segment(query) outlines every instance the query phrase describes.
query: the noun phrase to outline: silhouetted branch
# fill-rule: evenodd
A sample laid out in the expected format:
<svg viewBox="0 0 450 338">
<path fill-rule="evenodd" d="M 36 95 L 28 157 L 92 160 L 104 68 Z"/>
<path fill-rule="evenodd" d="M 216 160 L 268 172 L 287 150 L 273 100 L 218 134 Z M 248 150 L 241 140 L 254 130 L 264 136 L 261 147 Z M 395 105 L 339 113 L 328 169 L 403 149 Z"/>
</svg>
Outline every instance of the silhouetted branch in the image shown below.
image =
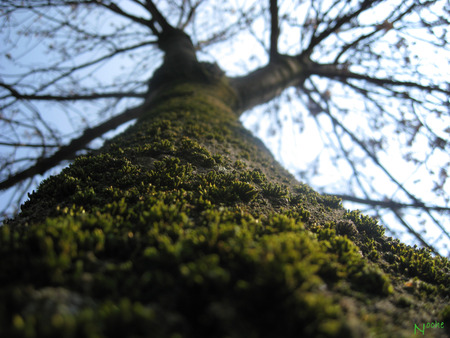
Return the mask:
<svg viewBox="0 0 450 338">
<path fill-rule="evenodd" d="M 389 178 L 393 182 L 397 185 L 398 188 L 402 190 L 405 194 L 413 200 L 415 204 L 419 205 L 423 205 L 425 204 L 421 201 L 409 191 L 396 179 L 390 173 L 369 150 L 365 144 L 359 139 L 349 130 L 344 126 L 327 110 L 327 115 L 332 119 L 333 123 L 338 124 L 343 131 L 352 138 L 352 139 L 367 155 Z M 441 230 L 444 232 L 449 239 L 450 235 L 436 219 L 426 208 L 425 211 L 429 216 Z"/>
<path fill-rule="evenodd" d="M 88 100 L 108 98 L 123 98 L 127 97 L 132 98 L 145 98 L 145 93 L 120 92 L 102 93 L 95 93 L 83 95 L 82 94 L 68 95 L 46 95 L 26 94 L 22 94 L 10 85 L 4 83 L 0 83 L 0 87 L 2 87 L 8 90 L 14 98 L 34 101 L 67 101 L 84 100 Z"/>
<path fill-rule="evenodd" d="M 62 147 L 51 156 L 44 158 L 38 159 L 34 165 L 9 177 L 0 183 L 0 190 L 6 189 L 25 179 L 32 177 L 38 174 L 42 174 L 48 170 L 55 166 L 63 160 L 70 158 L 78 151 L 91 141 L 99 137 L 105 133 L 119 126 L 124 123 L 136 118 L 146 109 L 146 105 L 141 105 L 139 106 L 128 110 L 93 128 L 86 129 L 81 136 L 73 140 L 67 145 Z"/>
<path fill-rule="evenodd" d="M 152 29 L 155 35 L 159 36 L 164 33 L 168 33 L 169 31 L 174 29 L 168 22 L 156 6 L 151 0 L 146 0 L 147 8 L 151 14 L 152 16 L 152 25 L 155 21 L 158 23 L 162 30 L 162 32 L 156 31 Z"/>
<path fill-rule="evenodd" d="M 49 82 L 39 88 L 39 91 L 43 90 L 50 86 L 54 84 L 58 81 L 70 75 L 74 72 L 94 65 L 100 62 L 110 59 L 111 57 L 121 53 L 127 52 L 131 50 L 135 49 L 154 44 L 157 42 L 155 41 L 144 41 L 134 45 L 122 48 L 116 49 L 110 53 L 88 62 L 72 67 Z M 40 71 L 46 72 L 50 69 L 44 69 Z M 37 71 L 33 71 L 29 73 L 32 74 Z"/>
<path fill-rule="evenodd" d="M 436 206 L 430 206 L 423 203 L 410 203 L 412 204 L 398 202 L 391 200 L 374 200 L 366 198 L 359 198 L 354 196 L 342 194 L 331 194 L 344 200 L 372 206 L 379 206 L 384 208 L 395 209 L 411 208 L 438 211 L 450 211 L 450 207 Z"/>
<path fill-rule="evenodd" d="M 55 147 L 59 147 L 59 145 L 55 144 L 39 144 L 21 143 L 14 143 L 4 142 L 0 142 L 0 145 L 14 147 L 27 147 L 36 148 Z"/>
<path fill-rule="evenodd" d="M 271 25 L 270 46 L 270 59 L 272 60 L 278 56 L 278 40 L 280 32 L 279 24 L 278 19 L 278 4 L 277 0 L 270 0 L 270 9 Z"/>
<path fill-rule="evenodd" d="M 109 3 L 104 3 L 103 1 L 99 1 L 98 4 L 110 10 L 115 13 L 125 17 L 135 22 L 143 25 L 149 27 L 150 21 L 144 18 L 133 15 L 126 12 L 113 2 Z"/>
<path fill-rule="evenodd" d="M 448 238 L 450 238 L 450 234 L 448 232 L 436 219 L 431 213 L 429 208 L 426 207 L 424 203 L 407 190 L 398 180 L 394 178 L 388 170 L 381 164 L 377 158 L 367 147 L 362 140 L 359 139 L 336 118 L 331 113 L 329 107 L 321 107 L 312 97 L 309 92 L 309 90 L 303 87 L 304 92 L 308 95 L 310 100 L 319 107 L 320 111 L 324 112 L 329 116 L 332 121 L 333 125 L 338 125 L 366 154 L 389 178 L 399 188 L 409 197 L 414 201 L 413 205 L 421 207 Z M 407 229 L 420 241 L 424 243 L 435 252 L 434 248 L 426 244 L 421 236 L 414 231 L 404 220 L 400 219 Z M 327 102 L 327 99 L 316 89 L 315 93 L 319 93 L 322 98 L 323 102 Z M 347 153 L 344 150 L 344 152 L 353 169 L 353 162 L 348 157 Z M 395 213 L 397 209 L 390 208 Z M 397 219 L 401 216 L 397 215 Z"/>
<path fill-rule="evenodd" d="M 186 19 L 183 23 L 182 21 L 184 14 L 184 6 L 187 2 L 183 2 L 182 12 L 181 13 L 177 24 L 176 27 L 180 29 L 184 30 L 187 26 L 193 19 L 195 13 L 197 9 L 203 1 L 204 0 L 197 0 L 195 4 L 190 3 L 190 1 L 188 2 L 190 7 L 189 10 L 188 14 L 186 15 Z"/>
<path fill-rule="evenodd" d="M 308 68 L 308 72 L 312 74 L 323 76 L 331 78 L 346 79 L 352 79 L 361 80 L 381 86 L 397 86 L 410 87 L 419 89 L 427 91 L 437 91 L 445 94 L 450 96 L 450 90 L 442 88 L 438 86 L 432 85 L 423 85 L 417 82 L 413 81 L 400 81 L 387 78 L 379 78 L 364 74 L 360 74 L 353 72 L 349 71 L 346 67 L 340 67 L 334 64 L 314 64 Z"/>
<path fill-rule="evenodd" d="M 383 31 L 387 31 L 393 28 L 394 23 L 400 21 L 404 16 L 412 11 L 417 5 L 417 3 L 413 3 L 413 4 L 403 11 L 397 17 L 393 19 L 391 18 L 395 11 L 394 11 L 385 19 L 384 23 L 375 27 L 375 30 L 367 34 L 362 35 L 352 42 L 344 46 L 341 51 L 336 57 L 333 64 L 337 64 L 342 55 L 348 50 L 357 46 L 361 42 L 371 37 L 377 33 Z M 401 3 L 397 8 L 398 10 L 402 5 Z"/>
<path fill-rule="evenodd" d="M 364 0 L 361 4 L 358 10 L 349 14 L 344 15 L 337 20 L 333 25 L 330 24 L 323 32 L 318 35 L 313 35 L 310 41 L 309 45 L 306 50 L 301 53 L 300 58 L 309 57 L 315 47 L 328 37 L 335 32 L 346 23 L 353 19 L 379 1 L 369 0 Z"/>
<path fill-rule="evenodd" d="M 397 209 L 391 209 L 394 214 L 396 217 L 405 228 L 418 239 L 421 244 L 425 247 L 429 249 L 435 254 L 439 256 L 440 255 L 438 251 L 430 244 L 428 244 L 424 238 L 410 226 L 406 223 L 400 214 Z"/>
</svg>

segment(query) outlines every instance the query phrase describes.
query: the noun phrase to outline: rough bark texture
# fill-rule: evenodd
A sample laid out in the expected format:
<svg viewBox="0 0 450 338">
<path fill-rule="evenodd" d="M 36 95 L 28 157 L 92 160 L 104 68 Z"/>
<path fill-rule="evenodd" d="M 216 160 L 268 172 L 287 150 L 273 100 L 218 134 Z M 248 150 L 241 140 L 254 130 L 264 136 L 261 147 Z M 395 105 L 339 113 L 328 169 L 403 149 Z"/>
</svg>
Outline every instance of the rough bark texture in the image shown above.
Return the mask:
<svg viewBox="0 0 450 338">
<path fill-rule="evenodd" d="M 47 179 L 24 205 L 20 216 L 0 229 L 0 337 L 275 337 L 408 337 L 414 335 L 414 324 L 422 330 L 422 324 L 444 322 L 445 328 L 425 328 L 427 336 L 443 337 L 450 325 L 449 288 L 449 262 L 385 237 L 383 227 L 371 218 L 344 210 L 337 198 L 320 195 L 298 182 L 277 164 L 264 146 L 243 128 L 233 110 L 239 97 L 228 83 L 200 67 L 195 71 L 204 74 L 193 81 L 190 73 L 179 81 L 154 80 L 148 111 L 134 126 L 105 145 L 99 152 L 79 158 L 59 175 Z M 161 78 L 169 75 L 162 70 Z"/>
</svg>

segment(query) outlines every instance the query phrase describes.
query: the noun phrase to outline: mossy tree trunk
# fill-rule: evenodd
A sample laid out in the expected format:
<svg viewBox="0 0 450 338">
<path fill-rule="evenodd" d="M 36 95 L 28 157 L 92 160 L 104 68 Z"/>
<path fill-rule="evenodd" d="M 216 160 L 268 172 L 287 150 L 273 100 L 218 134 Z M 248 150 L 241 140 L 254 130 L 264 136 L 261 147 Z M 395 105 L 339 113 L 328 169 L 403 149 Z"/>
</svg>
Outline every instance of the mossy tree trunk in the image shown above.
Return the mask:
<svg viewBox="0 0 450 338">
<path fill-rule="evenodd" d="M 298 182 L 279 165 L 263 145 L 246 131 L 238 120 L 238 108 L 254 105 L 255 92 L 238 80 L 229 81 L 214 68 L 189 58 L 189 65 L 168 58 L 151 83 L 146 112 L 135 125 L 109 142 L 99 152 L 80 157 L 60 174 L 45 181 L 23 206 L 21 215 L 0 229 L 0 336 L 11 337 L 324 337 L 412 336 L 416 327 L 436 320 L 449 326 L 450 309 L 447 305 L 450 285 L 449 262 L 443 258 L 433 258 L 426 250 L 416 250 L 384 236 L 384 229 L 376 221 L 357 212 L 345 211 L 337 198 L 320 195 Z M 442 336 L 446 328 L 425 328 L 427 335 Z M 276 91 L 267 84 L 262 100 L 270 99 Z M 260 81 L 267 69 L 251 75 Z"/>
</svg>

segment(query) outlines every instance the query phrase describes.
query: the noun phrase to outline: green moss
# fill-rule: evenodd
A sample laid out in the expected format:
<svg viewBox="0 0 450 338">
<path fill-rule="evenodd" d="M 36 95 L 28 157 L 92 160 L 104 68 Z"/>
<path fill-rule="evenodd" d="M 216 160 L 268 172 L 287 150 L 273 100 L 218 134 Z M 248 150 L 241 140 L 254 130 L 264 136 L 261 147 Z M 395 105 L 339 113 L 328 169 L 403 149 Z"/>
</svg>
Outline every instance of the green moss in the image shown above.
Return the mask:
<svg viewBox="0 0 450 338">
<path fill-rule="evenodd" d="M 240 174 L 240 179 L 247 182 L 259 184 L 266 182 L 267 180 L 266 176 L 259 170 L 253 170 L 249 171 L 248 170 L 244 171 L 241 171 Z"/>
<path fill-rule="evenodd" d="M 331 195 L 323 195 L 322 197 L 321 195 L 321 200 L 322 204 L 333 209 L 338 209 L 342 207 L 342 200 L 339 198 L 335 196 Z"/>
<path fill-rule="evenodd" d="M 358 231 L 356 227 L 352 221 L 348 220 L 340 220 L 342 221 L 338 221 L 335 227 L 337 234 L 344 236 L 346 236 L 351 239 L 355 239 L 358 233 Z"/>
<path fill-rule="evenodd" d="M 245 165 L 242 161 L 238 160 L 236 162 L 235 160 L 234 167 L 237 169 L 242 169 L 246 167 Z"/>
<path fill-rule="evenodd" d="M 380 259 L 381 255 L 380 253 L 381 245 L 373 239 L 371 238 L 367 238 L 367 239 L 363 244 L 361 247 L 367 258 L 368 258 L 372 261 L 376 262 Z"/>
<path fill-rule="evenodd" d="M 181 146 L 179 151 L 179 155 L 183 156 L 185 158 L 196 162 L 205 167 L 209 168 L 215 165 L 216 163 L 214 159 L 211 155 L 208 150 L 201 146 L 195 141 L 185 137 L 181 141 Z"/>
<path fill-rule="evenodd" d="M 361 214 L 360 210 L 355 210 L 353 211 L 349 211 L 345 214 L 344 218 L 352 221 L 355 225 L 358 231 L 366 235 L 371 238 L 377 239 L 382 237 L 385 232 L 385 228 L 381 225 L 379 225 L 377 220 L 366 215 Z"/>
<path fill-rule="evenodd" d="M 277 184 L 269 183 L 263 185 L 262 191 L 263 195 L 270 198 L 271 197 L 278 199 L 282 198 L 286 198 L 288 195 L 288 193 L 287 189 Z"/>
<path fill-rule="evenodd" d="M 383 242 L 383 258 L 389 263 L 391 268 L 393 271 L 402 273 L 408 276 L 416 276 L 426 281 L 436 285 L 440 285 L 447 295 L 450 295 L 450 262 L 446 259 L 442 257 L 433 257 L 431 253 L 426 249 L 419 249 L 411 247 L 391 238 Z"/>
<path fill-rule="evenodd" d="M 411 320 L 407 309 L 423 320 L 431 308 L 445 319 L 449 316 L 443 306 L 450 285 L 448 260 L 431 256 L 429 252 L 406 246 L 397 241 L 384 237 L 384 230 L 376 221 L 357 212 L 344 212 L 337 198 L 319 195 L 306 185 L 299 184 L 274 162 L 269 152 L 242 127 L 229 107 L 232 95 L 225 89 L 212 87 L 204 91 L 199 84 L 180 84 L 162 91 L 152 100 L 152 108 L 137 124 L 106 144 L 100 152 L 79 158 L 59 175 L 46 179 L 23 206 L 21 215 L 0 228 L 0 335 L 7 337 L 78 337 L 140 336 L 175 337 L 360 337 L 374 333 L 389 336 L 406 336 L 411 333 L 398 322 Z M 383 302 L 394 304 L 394 313 L 382 306 Z M 415 277 L 412 289 L 404 281 Z"/>
<path fill-rule="evenodd" d="M 273 215 L 262 221 L 249 216 L 237 218 L 231 211 L 206 211 L 201 214 L 195 228 L 180 206 L 157 203 L 130 224 L 132 211 L 122 200 L 119 204 L 106 206 L 115 216 L 103 212 L 92 215 L 68 216 L 47 221 L 44 225 L 31 227 L 19 246 L 9 254 L 21 260 L 21 266 L 30 274 L 20 279 L 39 285 L 65 284 L 78 292 L 89 289 L 97 304 L 112 298 L 119 300 L 105 308 L 100 304 L 98 312 L 114 310 L 103 318 L 92 318 L 102 321 L 107 329 L 103 333 L 108 335 L 112 320 L 119 333 L 129 325 L 141 325 L 141 315 L 145 319 L 153 318 L 151 308 L 141 306 L 137 301 L 167 304 L 159 311 L 168 312 L 175 311 L 186 324 L 201 318 L 210 323 L 219 322 L 221 313 L 208 313 L 208 304 L 228 303 L 235 312 L 230 319 L 247 322 L 251 332 L 283 332 L 290 336 L 293 332 L 340 334 L 346 327 L 341 313 L 331 302 L 312 292 L 321 285 L 321 279 L 315 274 L 325 253 L 317 250 L 313 240 L 298 223 L 286 216 Z M 84 309 L 68 318 L 55 313 L 60 319 L 39 333 L 57 336 L 63 330 L 86 330 Z M 267 310 L 265 317 L 274 316 L 270 307 L 277 306 L 277 321 L 266 321 L 267 325 L 263 325 L 250 309 L 256 304 Z M 28 321 L 43 320 L 37 313 L 33 319 L 26 317 L 18 329 L 27 327 Z M 183 308 L 188 299 L 195 299 L 198 308 Z M 311 326 L 308 321 L 313 318 L 325 326 Z M 130 297 L 123 305 L 119 298 L 124 292 Z M 33 271 L 36 267 L 42 277 L 36 281 Z M 295 301 L 285 303 L 286 295 L 292 295 Z M 170 328 L 163 326 L 155 329 L 166 332 Z M 261 300 L 260 293 L 265 292 L 267 297 Z M 2 280 L 2 284 L 11 285 L 9 280 Z M 132 210 L 141 207 L 139 202 Z M 137 313 L 131 306 L 137 306 Z"/>
</svg>

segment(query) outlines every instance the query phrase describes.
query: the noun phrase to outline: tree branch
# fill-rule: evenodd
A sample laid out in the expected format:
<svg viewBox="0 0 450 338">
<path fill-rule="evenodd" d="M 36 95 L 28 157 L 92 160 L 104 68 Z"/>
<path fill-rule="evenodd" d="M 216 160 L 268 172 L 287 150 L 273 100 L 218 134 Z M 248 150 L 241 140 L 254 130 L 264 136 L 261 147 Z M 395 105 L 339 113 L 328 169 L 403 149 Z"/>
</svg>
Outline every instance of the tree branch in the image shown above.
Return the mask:
<svg viewBox="0 0 450 338">
<path fill-rule="evenodd" d="M 450 207 L 436 206 L 429 206 L 419 202 L 414 203 L 410 204 L 406 203 L 402 203 L 391 200 L 375 200 L 364 198 L 359 198 L 354 196 L 342 194 L 330 194 L 344 200 L 354 202 L 367 205 L 375 206 L 379 206 L 384 208 L 395 209 L 411 208 L 420 209 L 439 211 L 450 211 Z"/>
<path fill-rule="evenodd" d="M 38 144 L 24 143 L 18 142 L 20 143 L 15 143 L 1 142 L 0 140 L 0 145 L 4 146 L 15 147 L 25 147 L 38 148 L 42 148 L 53 147 L 51 148 L 59 147 L 59 145 L 55 144 Z"/>
<path fill-rule="evenodd" d="M 391 209 L 395 215 L 396 217 L 405 228 L 416 237 L 423 246 L 429 249 L 435 254 L 438 256 L 440 256 L 439 252 L 431 245 L 427 243 L 423 237 L 410 226 L 406 223 L 400 214 L 397 209 Z"/>
<path fill-rule="evenodd" d="M 267 102 L 278 96 L 285 89 L 292 86 L 298 86 L 305 80 L 304 71 L 304 65 L 296 58 L 285 55 L 280 55 L 275 59 L 265 66 L 258 69 L 244 76 L 230 79 L 231 85 L 236 91 L 239 97 L 239 102 L 236 110 L 241 112 L 256 106 Z"/>
<path fill-rule="evenodd" d="M 393 28 L 394 23 L 400 21 L 403 17 L 411 12 L 417 5 L 417 3 L 414 3 L 396 17 L 396 18 L 392 19 L 393 12 L 384 20 L 383 24 L 376 26 L 374 31 L 367 34 L 361 36 L 352 42 L 344 46 L 334 60 L 334 64 L 337 64 L 339 60 L 346 51 L 358 45 L 362 41 L 367 39 L 372 36 L 381 31 L 386 31 Z M 396 9 L 400 8 L 402 4 L 400 4 Z"/>
<path fill-rule="evenodd" d="M 0 83 L 0 87 L 7 89 L 11 94 L 14 98 L 20 99 L 42 101 L 66 101 L 85 100 L 89 100 L 107 98 L 122 98 L 126 97 L 139 98 L 145 98 L 146 93 L 129 93 L 121 92 L 101 93 L 97 93 L 82 95 L 42 95 L 26 94 L 22 94 L 10 85 L 4 83 Z"/>
<path fill-rule="evenodd" d="M 124 11 L 117 5 L 113 2 L 109 4 L 105 4 L 103 1 L 99 1 L 98 4 L 110 10 L 115 13 L 125 17 L 135 22 L 143 25 L 147 27 L 149 27 L 150 23 L 150 21 L 141 17 L 138 17 L 130 14 Z"/>
<path fill-rule="evenodd" d="M 388 170 L 382 165 L 374 154 L 372 154 L 363 142 L 359 139 L 339 121 L 332 115 L 330 111 L 326 111 L 327 115 L 331 118 L 332 122 L 338 124 L 346 134 L 350 136 L 350 137 L 369 157 L 389 178 L 392 182 L 396 184 L 398 188 L 402 190 L 415 204 L 419 205 L 423 205 L 425 204 L 421 201 L 414 195 L 405 188 L 398 180 L 394 178 Z M 450 239 L 450 234 L 434 217 L 429 210 L 425 209 L 424 210 L 434 222 L 443 232 Z"/>
<path fill-rule="evenodd" d="M 437 86 L 431 85 L 422 85 L 416 82 L 412 81 L 399 81 L 387 78 L 376 78 L 369 75 L 355 73 L 350 71 L 344 67 L 339 68 L 336 64 L 321 64 L 313 63 L 307 70 L 311 74 L 318 75 L 330 78 L 347 79 L 353 79 L 366 81 L 380 86 L 384 86 L 388 85 L 393 86 L 398 86 L 411 87 L 427 91 L 436 91 L 441 92 L 447 95 L 450 95 L 450 90 L 441 88 Z"/>
<path fill-rule="evenodd" d="M 11 187 L 21 181 L 34 176 L 38 174 L 42 174 L 64 160 L 72 157 L 76 152 L 84 147 L 88 143 L 122 124 L 140 116 L 147 107 L 146 103 L 139 106 L 128 110 L 93 128 L 87 128 L 81 136 L 73 140 L 67 145 L 62 147 L 51 156 L 44 158 L 38 159 L 34 165 L 9 177 L 0 183 L 0 191 Z"/>
<path fill-rule="evenodd" d="M 52 79 L 48 82 L 37 89 L 36 92 L 41 91 L 54 84 L 60 80 L 70 75 L 75 72 L 80 70 L 94 65 L 98 63 L 109 59 L 117 54 L 122 53 L 156 43 L 156 41 L 145 41 L 131 46 L 117 49 L 110 53 L 102 56 L 98 58 L 76 66 L 71 67 L 66 70 L 62 69 L 64 68 L 57 69 L 50 67 L 43 69 L 37 69 L 29 72 L 23 77 L 33 74 L 44 72 L 48 72 L 50 70 L 55 70 L 63 72 L 63 73 L 56 77 Z M 3 85 L 1 86 L 9 90 L 9 89 L 13 87 L 8 88 Z M 12 93 L 14 97 L 14 93 L 12 92 Z"/>
<path fill-rule="evenodd" d="M 429 209 L 426 208 L 424 203 L 417 198 L 411 193 L 399 182 L 393 177 L 390 173 L 378 160 L 374 154 L 371 153 L 362 140 L 359 139 L 350 131 L 341 124 L 331 113 L 327 104 L 326 110 L 322 106 L 320 111 L 324 111 L 329 116 L 332 121 L 333 125 L 338 125 L 345 133 L 351 137 L 351 138 L 372 160 L 391 180 L 393 182 L 414 201 L 414 205 L 421 206 L 421 207 L 448 238 L 450 238 L 448 231 L 441 225 L 431 213 Z M 426 246 L 435 252 L 434 248 L 429 245 L 423 240 L 421 236 L 414 231 L 400 216 L 397 209 L 391 208 L 394 213 L 409 231 L 420 241 Z M 309 95 L 310 99 L 312 99 L 308 92 L 307 88 L 303 88 L 305 92 Z M 318 103 L 313 100 L 316 105 L 320 106 Z M 327 100 L 322 97 L 325 103 Z"/>
<path fill-rule="evenodd" d="M 160 26 L 162 28 L 162 32 L 158 32 L 157 36 L 159 36 L 163 33 L 167 33 L 172 30 L 174 29 L 168 22 L 156 6 L 151 0 L 147 0 L 146 2 L 148 10 L 149 10 L 152 16 L 152 22 L 156 21 Z"/>
<path fill-rule="evenodd" d="M 365 0 L 361 3 L 361 7 L 356 11 L 352 13 L 343 16 L 337 20 L 333 27 L 330 22 L 330 26 L 317 36 L 313 35 L 310 41 L 309 45 L 306 50 L 301 53 L 300 58 L 309 57 L 315 47 L 324 40 L 328 37 L 335 32 L 346 23 L 350 22 L 350 20 L 356 17 L 363 12 L 379 1 L 369 0 Z"/>
<path fill-rule="evenodd" d="M 270 60 L 274 60 L 278 55 L 278 42 L 280 31 L 278 19 L 278 5 L 277 0 L 270 0 L 270 6 L 271 26 L 270 47 Z"/>
</svg>

